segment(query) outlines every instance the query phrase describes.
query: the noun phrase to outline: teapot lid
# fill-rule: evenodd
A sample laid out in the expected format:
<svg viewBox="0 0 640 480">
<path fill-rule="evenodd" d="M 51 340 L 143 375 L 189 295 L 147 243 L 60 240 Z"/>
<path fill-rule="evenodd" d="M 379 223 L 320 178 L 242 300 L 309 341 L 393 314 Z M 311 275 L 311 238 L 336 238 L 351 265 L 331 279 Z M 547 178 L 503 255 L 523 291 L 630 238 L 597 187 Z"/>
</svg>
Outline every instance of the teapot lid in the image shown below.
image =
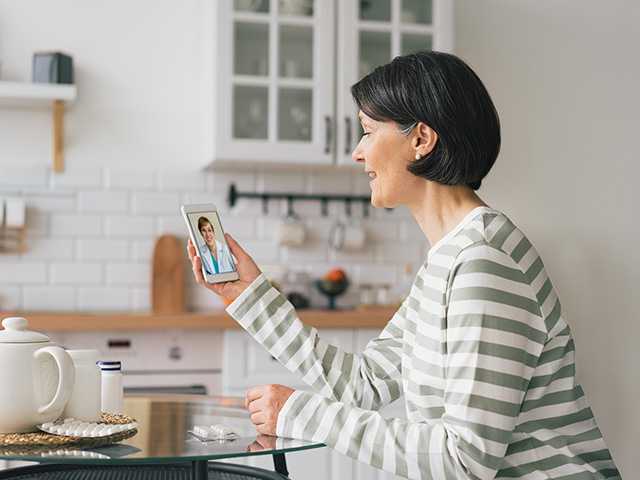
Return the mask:
<svg viewBox="0 0 640 480">
<path fill-rule="evenodd" d="M 40 343 L 49 341 L 49 337 L 40 333 L 27 330 L 27 319 L 20 317 L 11 317 L 3 319 L 2 323 L 4 330 L 0 330 L 0 343 Z"/>
</svg>

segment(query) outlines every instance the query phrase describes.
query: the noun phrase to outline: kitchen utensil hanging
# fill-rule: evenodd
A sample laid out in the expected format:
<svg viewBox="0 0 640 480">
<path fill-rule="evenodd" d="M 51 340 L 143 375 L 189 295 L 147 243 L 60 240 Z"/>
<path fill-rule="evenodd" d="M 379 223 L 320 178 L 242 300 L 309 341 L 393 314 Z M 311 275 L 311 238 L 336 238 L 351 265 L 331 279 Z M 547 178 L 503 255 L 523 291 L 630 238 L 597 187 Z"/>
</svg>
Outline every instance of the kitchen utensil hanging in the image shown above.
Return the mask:
<svg viewBox="0 0 640 480">
<path fill-rule="evenodd" d="M 241 192 L 237 190 L 235 184 L 230 184 L 227 199 L 229 207 L 234 207 L 240 198 L 255 199 L 260 199 L 262 203 L 264 215 L 268 213 L 268 204 L 269 200 L 279 200 L 286 199 L 291 206 L 294 201 L 317 201 L 321 202 L 321 211 L 323 216 L 328 216 L 328 203 L 336 201 L 345 203 L 345 207 L 350 211 L 352 203 L 361 203 L 363 211 L 363 216 L 367 217 L 369 213 L 370 196 L 361 195 L 331 194 L 309 194 L 297 193 L 275 192 L 265 192 L 261 193 L 253 192 Z M 393 209 L 386 209 L 389 211 Z"/>
</svg>

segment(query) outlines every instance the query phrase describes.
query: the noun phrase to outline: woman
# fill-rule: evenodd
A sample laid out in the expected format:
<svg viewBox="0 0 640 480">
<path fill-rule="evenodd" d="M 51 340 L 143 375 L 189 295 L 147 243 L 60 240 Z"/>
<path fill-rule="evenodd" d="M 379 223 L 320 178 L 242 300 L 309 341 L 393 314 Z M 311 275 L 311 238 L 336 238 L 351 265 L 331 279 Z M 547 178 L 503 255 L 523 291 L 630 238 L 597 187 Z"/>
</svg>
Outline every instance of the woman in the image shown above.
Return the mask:
<svg viewBox="0 0 640 480">
<path fill-rule="evenodd" d="M 234 271 L 235 269 L 229 250 L 226 244 L 217 240 L 213 226 L 209 220 L 202 215 L 198 220 L 198 229 L 205 243 L 200 245 L 200 253 L 206 273 L 210 275 Z"/>
<path fill-rule="evenodd" d="M 320 339 L 316 330 L 302 325 L 290 303 L 273 288 L 250 257 L 230 238 L 232 253 L 237 256 L 240 280 L 207 287 L 231 301 L 226 311 L 287 368 L 298 373 L 315 392 L 295 391 L 280 385 L 261 386 L 247 391 L 246 403 L 259 433 L 323 442 L 340 452 L 398 475 L 414 478 L 488 479 L 497 478 L 620 478 L 580 386 L 575 382 L 574 345 L 569 328 L 562 317 L 558 298 L 536 251 L 522 232 L 501 212 L 490 207 L 475 193 L 498 155 L 500 143 L 499 119 L 488 93 L 475 73 L 457 57 L 433 51 L 399 57 L 375 70 L 352 87 L 364 133 L 352 156 L 371 178 L 372 203 L 376 208 L 406 206 L 432 245 L 408 296 L 378 338 L 371 341 L 360 355 L 346 353 Z M 376 410 L 404 395 L 407 419 L 384 419 Z M 192 246 L 188 247 L 197 281 L 203 283 L 198 259 Z"/>
</svg>

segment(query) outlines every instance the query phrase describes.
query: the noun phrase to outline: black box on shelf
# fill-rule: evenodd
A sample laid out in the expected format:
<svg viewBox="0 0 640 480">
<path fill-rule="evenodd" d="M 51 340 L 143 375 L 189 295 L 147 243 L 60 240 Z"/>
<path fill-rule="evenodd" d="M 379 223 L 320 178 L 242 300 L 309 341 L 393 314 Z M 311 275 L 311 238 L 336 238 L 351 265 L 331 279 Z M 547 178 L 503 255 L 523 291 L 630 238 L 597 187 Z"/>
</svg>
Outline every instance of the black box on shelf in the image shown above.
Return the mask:
<svg viewBox="0 0 640 480">
<path fill-rule="evenodd" d="M 74 84 L 73 73 L 73 61 L 72 57 L 59 52 L 36 52 L 33 56 L 32 81 L 38 83 L 70 84 Z"/>
</svg>

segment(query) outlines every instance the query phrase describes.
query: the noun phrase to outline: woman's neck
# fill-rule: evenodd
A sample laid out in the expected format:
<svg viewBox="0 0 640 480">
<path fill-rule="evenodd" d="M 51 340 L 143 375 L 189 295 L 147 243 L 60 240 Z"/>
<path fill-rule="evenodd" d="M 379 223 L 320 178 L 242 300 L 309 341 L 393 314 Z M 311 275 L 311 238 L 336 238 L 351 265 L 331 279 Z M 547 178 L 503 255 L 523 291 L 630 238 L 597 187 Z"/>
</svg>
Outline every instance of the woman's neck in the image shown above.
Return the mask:
<svg viewBox="0 0 640 480">
<path fill-rule="evenodd" d="M 457 225 L 473 209 L 480 206 L 488 206 L 467 186 L 449 186 L 426 180 L 424 187 L 407 206 L 431 245 L 435 244 Z"/>
</svg>

